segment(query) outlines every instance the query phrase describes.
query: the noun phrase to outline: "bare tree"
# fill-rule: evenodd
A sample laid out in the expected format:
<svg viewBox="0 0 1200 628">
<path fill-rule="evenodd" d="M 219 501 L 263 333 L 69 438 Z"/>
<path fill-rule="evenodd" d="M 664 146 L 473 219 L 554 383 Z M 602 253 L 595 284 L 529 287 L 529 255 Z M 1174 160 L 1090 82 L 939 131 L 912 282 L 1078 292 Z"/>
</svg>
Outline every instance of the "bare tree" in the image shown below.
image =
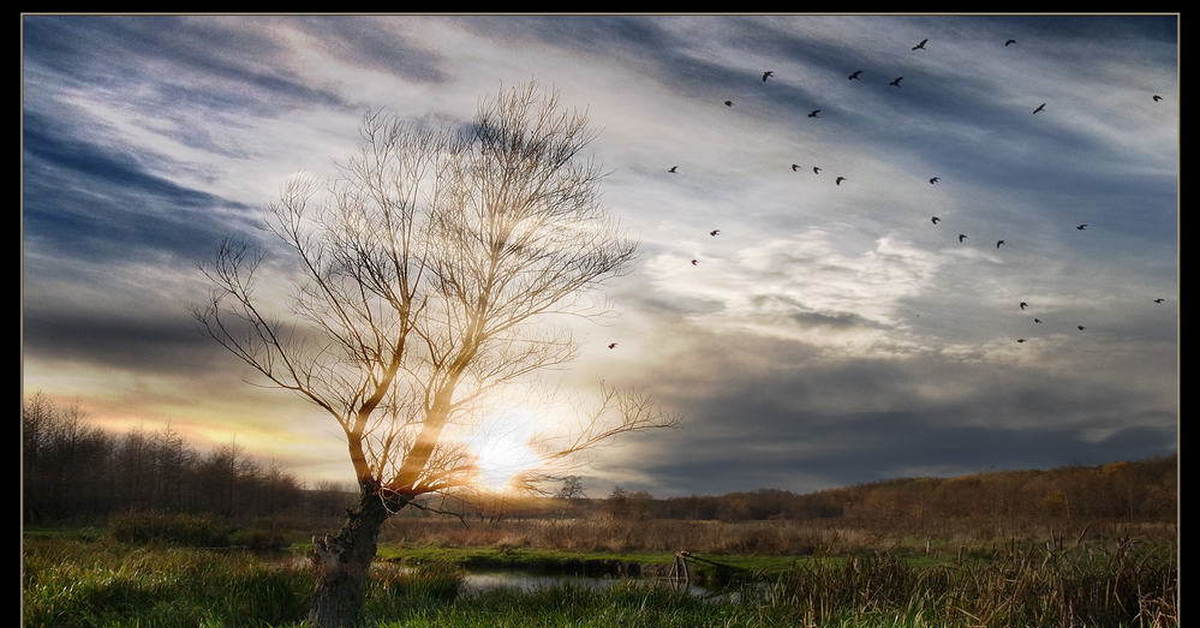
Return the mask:
<svg viewBox="0 0 1200 628">
<path fill-rule="evenodd" d="M 586 497 L 581 477 L 577 475 L 569 475 L 562 478 L 562 484 L 555 495 L 556 499 L 573 502 L 587 498 Z"/>
<path fill-rule="evenodd" d="M 309 618 L 315 626 L 345 626 L 356 619 L 381 522 L 420 495 L 469 485 L 475 467 L 462 442 L 448 436 L 448 428 L 480 418 L 497 393 L 538 371 L 573 360 L 577 350 L 569 334 L 549 322 L 559 313 L 589 314 L 580 297 L 627 270 L 636 256 L 636 244 L 622 237 L 600 203 L 601 168 L 581 154 L 594 138 L 583 113 L 563 110 L 557 98 L 530 83 L 483 101 L 468 131 L 422 125 L 377 112 L 364 117 L 360 150 L 339 166 L 339 176 L 323 187 L 314 177 L 293 177 L 267 212 L 268 226 L 294 264 L 294 292 L 289 313 L 272 313 L 255 291 L 266 255 L 229 240 L 202 270 L 215 287 L 209 301 L 193 312 L 214 339 L 273 385 L 299 395 L 331 416 L 342 429 L 361 495 L 338 534 L 313 538 L 317 588 Z M 561 459 L 621 433 L 671 425 L 676 421 L 636 394 L 610 392 L 578 432 L 542 454 L 548 460 Z"/>
</svg>

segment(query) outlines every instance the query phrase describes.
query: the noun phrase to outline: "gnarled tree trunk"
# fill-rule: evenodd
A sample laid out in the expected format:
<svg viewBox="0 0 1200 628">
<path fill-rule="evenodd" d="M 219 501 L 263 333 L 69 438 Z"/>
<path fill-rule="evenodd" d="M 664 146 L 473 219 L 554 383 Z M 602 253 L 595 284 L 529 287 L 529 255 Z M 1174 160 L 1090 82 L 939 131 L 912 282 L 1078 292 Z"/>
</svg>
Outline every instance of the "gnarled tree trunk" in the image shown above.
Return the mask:
<svg viewBox="0 0 1200 628">
<path fill-rule="evenodd" d="M 376 554 L 380 528 L 389 515 L 407 504 L 408 498 L 390 499 L 386 507 L 375 486 L 365 485 L 358 506 L 349 510 L 347 518 L 338 534 L 314 537 L 314 548 L 311 556 L 315 572 L 316 586 L 308 618 L 312 628 L 348 628 L 356 624 L 361 609 L 370 566 Z"/>
</svg>

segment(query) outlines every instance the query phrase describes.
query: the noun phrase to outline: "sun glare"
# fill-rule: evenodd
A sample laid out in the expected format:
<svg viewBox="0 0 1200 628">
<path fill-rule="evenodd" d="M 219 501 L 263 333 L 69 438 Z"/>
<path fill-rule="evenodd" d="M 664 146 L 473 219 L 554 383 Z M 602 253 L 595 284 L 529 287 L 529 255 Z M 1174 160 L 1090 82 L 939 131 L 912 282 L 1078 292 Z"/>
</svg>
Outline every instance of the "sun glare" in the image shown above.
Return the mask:
<svg viewBox="0 0 1200 628">
<path fill-rule="evenodd" d="M 528 445 L 536 433 L 537 423 L 533 416 L 526 411 L 510 410 L 494 415 L 480 425 L 478 430 L 467 440 L 467 446 L 475 458 L 476 472 L 475 482 L 480 488 L 496 492 L 510 491 L 514 488 L 513 481 L 521 473 L 537 467 L 541 461 L 539 455 Z"/>
</svg>

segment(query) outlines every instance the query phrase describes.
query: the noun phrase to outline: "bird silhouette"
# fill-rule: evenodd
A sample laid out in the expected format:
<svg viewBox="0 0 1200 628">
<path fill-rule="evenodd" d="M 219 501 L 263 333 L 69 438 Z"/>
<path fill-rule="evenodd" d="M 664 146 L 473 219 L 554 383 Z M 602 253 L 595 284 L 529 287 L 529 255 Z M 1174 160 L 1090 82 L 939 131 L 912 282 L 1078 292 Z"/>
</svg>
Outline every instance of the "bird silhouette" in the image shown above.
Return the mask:
<svg viewBox="0 0 1200 628">
<path fill-rule="evenodd" d="M 1002 245 L 1006 244 L 1006 240 L 1000 239 L 1002 240 L 998 240 L 996 244 L 996 248 L 999 249 Z"/>
<path fill-rule="evenodd" d="M 618 343 L 614 342 L 607 345 L 609 350 L 616 348 L 618 345 Z"/>
<path fill-rule="evenodd" d="M 728 107 L 732 107 L 734 103 L 733 102 L 732 100 L 726 100 L 725 102 L 724 100 L 724 105 Z"/>
<path fill-rule="evenodd" d="M 716 237 L 715 236 L 719 235 L 720 231 L 721 230 L 713 230 L 709 232 L 710 236 Z"/>
<path fill-rule="evenodd" d="M 1163 100 L 1163 99 L 1164 98 L 1159 95 L 1156 94 L 1152 96 L 1152 99 L 1156 102 Z"/>
<path fill-rule="evenodd" d="M 1041 324 L 1042 322 L 1039 318 L 1035 318 L 1034 317 L 1033 322 L 1037 324 Z"/>
<path fill-rule="evenodd" d="M 1154 301 L 1153 302 L 1160 304 L 1164 302 L 1166 300 L 1162 298 L 1156 298 L 1152 300 Z"/>
<path fill-rule="evenodd" d="M 774 72 L 772 71 L 765 71 L 762 75 L 762 82 L 766 82 L 769 78 L 773 76 Z"/>
<path fill-rule="evenodd" d="M 1004 44 L 1005 48 L 1006 47 L 1010 45 L 1018 42 L 1014 39 L 1008 39 Z"/>
<path fill-rule="evenodd" d="M 667 172 L 672 173 L 676 173 L 677 171 L 678 166 L 673 166 L 667 170 Z"/>
<path fill-rule="evenodd" d="M 1018 343 L 1022 343 L 1026 342 L 1026 339 L 1022 338 L 1020 338 L 1015 341 Z"/>
<path fill-rule="evenodd" d="M 817 115 L 822 111 L 821 109 L 817 109 L 808 114 L 808 117 L 812 118 L 816 118 L 820 116 Z"/>
<path fill-rule="evenodd" d="M 904 76 L 900 76 L 895 79 L 889 83 L 889 85 L 899 87 L 901 87 L 900 82 L 902 81 L 903 77 Z"/>
<path fill-rule="evenodd" d="M 929 181 L 930 185 L 938 183 L 940 181 L 940 177 L 935 176 L 930 179 Z"/>
<path fill-rule="evenodd" d="M 848 76 L 849 81 L 850 80 L 861 80 L 860 77 L 863 71 L 861 70 L 857 70 Z"/>
<path fill-rule="evenodd" d="M 699 264 L 699 262 L 697 259 L 693 259 L 690 261 L 691 265 L 695 266 Z"/>
<path fill-rule="evenodd" d="M 798 171 L 800 167 L 798 164 L 792 164 L 791 167 L 792 171 Z"/>
<path fill-rule="evenodd" d="M 1037 107 L 1037 108 L 1031 113 L 1036 114 L 1045 109 L 1046 103 L 1043 103 Z"/>
<path fill-rule="evenodd" d="M 842 181 L 846 180 L 846 178 L 840 176 L 835 179 L 835 185 L 839 185 L 839 187 Z"/>
<path fill-rule="evenodd" d="M 925 46 L 928 41 L 928 39 L 923 39 L 923 40 L 912 48 L 913 51 L 926 49 L 925 48 Z"/>
<path fill-rule="evenodd" d="M 959 233 L 961 234 L 958 234 L 958 239 L 959 243 L 961 243 L 965 241 L 965 240 L 969 238 L 964 234 Z"/>
<path fill-rule="evenodd" d="M 1023 301 L 1019 303 L 1019 309 L 1024 310 L 1028 307 L 1028 303 Z"/>
<path fill-rule="evenodd" d="M 937 225 L 939 221 L 940 223 L 940 218 L 936 216 L 932 216 L 931 219 L 932 224 Z"/>
<path fill-rule="evenodd" d="M 1077 226 L 1076 229 L 1081 231 L 1084 230 L 1088 227 L 1088 223 L 1084 223 Z"/>
<path fill-rule="evenodd" d="M 1081 325 L 1077 325 L 1077 329 L 1081 331 L 1085 330 L 1086 328 L 1085 326 Z"/>
<path fill-rule="evenodd" d="M 821 168 L 814 166 L 813 169 L 814 174 L 818 174 L 819 176 Z"/>
</svg>

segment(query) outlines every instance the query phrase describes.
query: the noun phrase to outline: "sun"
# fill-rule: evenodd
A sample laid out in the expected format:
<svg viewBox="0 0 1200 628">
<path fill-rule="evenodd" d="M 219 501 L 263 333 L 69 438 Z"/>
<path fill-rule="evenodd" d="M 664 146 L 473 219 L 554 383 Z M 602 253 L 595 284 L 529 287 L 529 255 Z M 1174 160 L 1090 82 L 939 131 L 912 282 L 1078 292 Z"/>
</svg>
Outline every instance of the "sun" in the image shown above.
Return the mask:
<svg viewBox="0 0 1200 628">
<path fill-rule="evenodd" d="M 537 423 L 531 414 L 522 410 L 508 410 L 491 416 L 466 440 L 466 444 L 473 457 L 476 470 L 474 482 L 478 487 L 495 492 L 505 492 L 514 489 L 513 482 L 519 475 L 540 465 L 542 459 L 529 445 L 536 433 Z"/>
</svg>

